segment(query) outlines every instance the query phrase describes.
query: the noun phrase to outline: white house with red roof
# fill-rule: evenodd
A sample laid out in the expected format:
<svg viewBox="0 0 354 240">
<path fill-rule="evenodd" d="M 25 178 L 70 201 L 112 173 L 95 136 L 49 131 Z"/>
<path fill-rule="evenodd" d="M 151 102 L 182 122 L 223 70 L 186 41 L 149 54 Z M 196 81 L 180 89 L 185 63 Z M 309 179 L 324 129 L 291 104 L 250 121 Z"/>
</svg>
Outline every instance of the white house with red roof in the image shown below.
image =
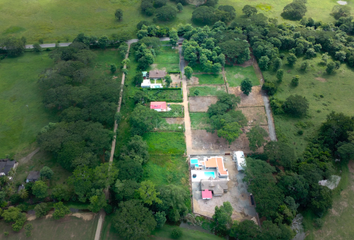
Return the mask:
<svg viewBox="0 0 354 240">
<path fill-rule="evenodd" d="M 152 109 L 159 112 L 164 112 L 169 111 L 172 109 L 168 107 L 166 102 L 151 102 L 150 105 L 150 109 Z"/>
</svg>

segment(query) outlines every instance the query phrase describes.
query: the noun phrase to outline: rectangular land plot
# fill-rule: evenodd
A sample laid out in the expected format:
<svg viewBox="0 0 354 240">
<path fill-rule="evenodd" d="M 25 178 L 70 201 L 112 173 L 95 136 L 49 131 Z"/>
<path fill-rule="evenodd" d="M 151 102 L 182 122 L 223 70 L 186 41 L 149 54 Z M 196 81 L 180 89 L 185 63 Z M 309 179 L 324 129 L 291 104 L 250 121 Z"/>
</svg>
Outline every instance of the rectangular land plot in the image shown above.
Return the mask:
<svg viewBox="0 0 354 240">
<path fill-rule="evenodd" d="M 152 69 L 156 69 L 170 71 L 179 71 L 179 56 L 178 49 L 172 49 L 172 46 L 163 46 L 161 48 L 156 56 L 154 63 L 152 66 Z"/>
<path fill-rule="evenodd" d="M 191 126 L 192 130 L 202 130 L 207 128 L 210 127 L 209 121 L 209 117 L 207 113 L 205 112 L 191 112 L 190 115 L 191 122 Z"/>
<path fill-rule="evenodd" d="M 241 98 L 241 100 L 240 104 L 238 104 L 239 107 L 260 106 L 258 107 L 264 106 L 264 103 L 262 95 L 262 91 L 261 86 L 254 86 L 256 87 L 252 87 L 252 91 L 251 92 L 248 96 L 243 93 L 240 88 L 241 87 L 231 87 L 229 88 L 229 92 L 230 94 L 234 94 L 239 97 Z"/>
<path fill-rule="evenodd" d="M 216 87 L 207 86 L 197 87 L 190 87 L 189 90 L 189 96 L 216 96 L 220 90 L 224 92 L 226 91 L 226 87 L 224 85 L 220 85 Z M 196 91 L 197 89 L 197 93 Z"/>
<path fill-rule="evenodd" d="M 195 74 L 194 77 L 198 78 L 198 80 L 199 84 L 214 85 L 220 85 L 224 84 L 224 82 L 222 74 Z"/>
<path fill-rule="evenodd" d="M 216 103 L 218 99 L 216 96 L 201 97 L 199 96 L 197 97 L 189 97 L 189 111 L 192 112 L 207 112 L 208 109 L 210 105 Z"/>
<path fill-rule="evenodd" d="M 147 143 L 149 148 L 148 150 L 150 155 L 161 154 L 166 154 L 170 155 L 172 154 L 179 155 L 183 155 L 185 151 L 186 147 L 185 143 L 184 134 L 181 132 L 148 132 L 150 133 L 146 133 L 143 137 L 144 139 Z"/>
<path fill-rule="evenodd" d="M 243 80 L 247 78 L 252 82 L 253 86 L 261 85 L 260 84 L 260 82 L 256 75 L 256 74 L 252 65 L 250 66 L 245 67 L 237 66 L 229 66 L 225 66 L 226 77 L 230 87 L 235 87 L 240 86 L 240 85 L 242 81 Z"/>
<path fill-rule="evenodd" d="M 159 115 L 164 118 L 183 118 L 184 116 L 184 110 L 182 105 L 174 104 L 172 104 L 168 107 L 172 109 L 171 110 L 166 112 L 159 112 Z"/>
<path fill-rule="evenodd" d="M 183 100 L 182 90 L 180 89 L 166 90 L 160 89 L 156 89 L 158 90 L 147 90 L 146 92 L 148 95 L 150 100 L 153 101 L 157 101 L 176 102 L 182 102 Z"/>
<path fill-rule="evenodd" d="M 264 107 L 245 107 L 243 108 L 239 108 L 236 110 L 241 110 L 243 114 L 244 114 L 248 121 L 248 125 L 252 126 L 257 125 L 267 125 L 267 118 L 266 114 L 265 109 Z"/>
</svg>

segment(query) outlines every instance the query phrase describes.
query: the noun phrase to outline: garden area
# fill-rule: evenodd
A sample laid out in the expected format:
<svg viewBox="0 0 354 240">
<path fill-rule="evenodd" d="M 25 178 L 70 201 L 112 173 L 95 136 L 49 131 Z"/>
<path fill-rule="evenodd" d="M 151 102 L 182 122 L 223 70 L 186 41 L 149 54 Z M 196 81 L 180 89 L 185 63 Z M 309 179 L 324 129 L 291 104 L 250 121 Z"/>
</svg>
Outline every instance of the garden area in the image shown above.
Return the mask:
<svg viewBox="0 0 354 240">
<path fill-rule="evenodd" d="M 207 112 L 201 112 L 195 113 L 197 112 L 191 112 L 190 115 L 191 122 L 191 126 L 192 130 L 204 130 L 208 128 L 210 128 L 210 123 L 209 125 L 210 119 Z"/>
<path fill-rule="evenodd" d="M 227 82 L 228 82 L 230 87 L 236 87 L 240 86 L 242 81 L 247 78 L 251 81 L 253 86 L 261 85 L 260 84 L 259 80 L 252 65 L 250 66 L 245 67 L 237 66 L 232 66 L 226 65 L 225 68 Z"/>
<path fill-rule="evenodd" d="M 181 105 L 174 104 L 170 104 L 169 108 L 171 108 L 171 110 L 166 112 L 159 112 L 159 115 L 163 118 L 182 118 L 184 117 L 184 113 L 183 106 Z"/>
<path fill-rule="evenodd" d="M 173 88 L 175 89 L 170 88 L 168 89 L 152 89 L 144 90 L 145 93 L 147 93 L 148 99 L 151 101 L 157 101 L 176 102 L 183 102 L 183 96 L 182 89 L 180 88 Z"/>
</svg>

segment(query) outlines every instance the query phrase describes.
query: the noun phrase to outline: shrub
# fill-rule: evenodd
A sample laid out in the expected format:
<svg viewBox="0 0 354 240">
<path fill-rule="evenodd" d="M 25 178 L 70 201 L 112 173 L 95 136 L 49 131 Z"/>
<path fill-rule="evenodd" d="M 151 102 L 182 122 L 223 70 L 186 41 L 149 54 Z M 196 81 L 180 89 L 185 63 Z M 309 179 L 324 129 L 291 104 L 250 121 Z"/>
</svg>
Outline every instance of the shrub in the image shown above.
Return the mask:
<svg viewBox="0 0 354 240">
<path fill-rule="evenodd" d="M 293 87 L 297 87 L 299 83 L 299 76 L 297 75 L 295 76 L 294 76 L 291 82 L 291 84 Z"/>
<path fill-rule="evenodd" d="M 181 229 L 179 228 L 175 228 L 171 233 L 171 237 L 174 239 L 179 239 L 182 235 L 183 233 Z"/>
</svg>

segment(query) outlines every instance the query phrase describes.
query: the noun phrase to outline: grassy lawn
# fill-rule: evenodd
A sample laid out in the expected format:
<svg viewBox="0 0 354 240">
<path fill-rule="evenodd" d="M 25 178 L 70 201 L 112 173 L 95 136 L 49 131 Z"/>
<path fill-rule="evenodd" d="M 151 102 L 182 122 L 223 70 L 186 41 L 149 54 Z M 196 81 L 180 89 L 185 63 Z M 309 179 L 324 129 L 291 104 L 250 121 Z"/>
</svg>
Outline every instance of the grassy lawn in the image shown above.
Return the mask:
<svg viewBox="0 0 354 240">
<path fill-rule="evenodd" d="M 4 158 L 8 154 L 12 156 L 22 151 L 23 149 L 28 148 L 29 144 L 34 142 L 40 129 L 50 122 L 56 122 L 57 118 L 45 110 L 42 101 L 42 96 L 37 84 L 39 74 L 45 69 L 54 65 L 53 60 L 49 58 L 47 51 L 40 54 L 26 53 L 22 57 L 12 58 L 7 58 L 1 61 L 0 68 L 0 141 L 0 158 Z"/>
<path fill-rule="evenodd" d="M 144 140 L 148 142 L 147 143 L 149 148 L 148 150 L 150 155 L 159 155 L 163 154 L 168 155 L 183 155 L 185 151 L 186 148 L 185 143 L 184 134 L 179 132 L 151 132 L 144 135 Z"/>
<path fill-rule="evenodd" d="M 98 214 L 91 220 L 84 220 L 76 217 L 68 216 L 60 220 L 55 220 L 51 218 L 46 219 L 45 217 L 28 222 L 32 224 L 34 228 L 32 231 L 32 236 L 29 238 L 25 236 L 25 230 L 23 229 L 18 233 L 12 232 L 11 224 L 5 223 L 3 219 L 0 222 L 0 239 L 16 240 L 23 239 L 31 239 L 42 240 L 51 239 L 50 235 L 53 236 L 53 239 L 60 240 L 72 239 L 73 238 L 80 240 L 94 239 L 98 218 Z M 10 235 L 6 238 L 3 233 L 7 231 Z"/>
<path fill-rule="evenodd" d="M 327 115 L 332 111 L 339 112 L 352 116 L 354 115 L 353 109 L 354 99 L 352 92 L 354 85 L 352 78 L 354 70 L 349 68 L 343 63 L 337 73 L 329 75 L 325 72 L 325 67 L 318 64 L 320 61 L 320 57 L 307 61 L 311 64 L 306 72 L 299 70 L 303 59 L 299 59 L 292 69 L 287 65 L 283 65 L 284 73 L 284 79 L 274 97 L 284 101 L 288 96 L 297 94 L 306 97 L 309 102 L 309 116 L 305 118 L 295 118 L 284 115 L 273 115 L 278 139 L 283 139 L 294 145 L 298 153 L 302 152 L 306 146 L 308 138 L 312 137 L 315 131 L 321 124 L 325 120 Z M 290 86 L 291 78 L 296 75 L 300 75 L 299 86 L 294 88 Z M 276 80 L 274 71 L 267 71 L 263 73 L 265 79 Z M 304 133 L 301 137 L 296 133 L 302 129 Z"/>
<path fill-rule="evenodd" d="M 204 87 L 193 87 L 189 88 L 189 96 L 216 96 L 219 90 L 220 91 L 225 91 L 225 87 L 223 86 L 221 89 L 216 87 L 202 86 Z M 197 89 L 199 92 L 197 95 L 195 92 Z"/>
<path fill-rule="evenodd" d="M 172 104 L 169 106 L 171 109 L 171 110 L 167 112 L 160 112 L 159 115 L 164 118 L 183 118 L 184 116 L 183 106 L 181 105 Z"/>
<path fill-rule="evenodd" d="M 96 58 L 93 64 L 96 71 L 95 72 L 98 76 L 102 76 L 110 78 L 113 77 L 117 77 L 117 82 L 121 82 L 122 71 L 121 70 L 120 66 L 122 66 L 121 62 L 122 62 L 123 58 L 122 56 L 117 49 L 108 49 L 104 50 L 94 50 L 95 53 L 97 57 Z M 111 64 L 115 64 L 117 67 L 116 73 L 112 74 L 110 70 Z"/>
<path fill-rule="evenodd" d="M 172 90 L 146 90 L 146 92 L 148 95 L 150 100 L 153 101 L 157 101 L 176 102 L 182 102 L 183 100 L 182 90 L 180 89 L 176 89 Z"/>
<path fill-rule="evenodd" d="M 209 117 L 207 113 L 202 113 L 204 112 L 199 113 L 200 112 L 196 113 L 190 113 L 191 124 L 192 130 L 203 130 L 208 128 L 209 126 L 210 128 L 209 121 Z"/>
<path fill-rule="evenodd" d="M 165 69 L 167 72 L 172 71 L 179 71 L 179 58 L 178 49 L 172 49 L 172 47 L 164 46 L 162 46 L 158 54 L 156 56 L 153 67 L 155 70 L 155 68 L 161 70 Z"/>
<path fill-rule="evenodd" d="M 196 76 L 199 80 L 199 84 L 207 84 L 211 85 L 216 84 L 224 84 L 224 82 L 222 74 L 215 75 L 213 74 L 197 74 L 199 75 L 194 75 L 195 78 Z"/>
<path fill-rule="evenodd" d="M 230 87 L 235 87 L 240 86 L 240 85 L 242 81 L 243 80 L 247 78 L 252 82 L 253 86 L 260 85 L 259 79 L 258 79 L 254 70 L 253 66 L 244 67 L 238 66 L 225 66 L 226 76 L 228 82 Z"/>
</svg>

